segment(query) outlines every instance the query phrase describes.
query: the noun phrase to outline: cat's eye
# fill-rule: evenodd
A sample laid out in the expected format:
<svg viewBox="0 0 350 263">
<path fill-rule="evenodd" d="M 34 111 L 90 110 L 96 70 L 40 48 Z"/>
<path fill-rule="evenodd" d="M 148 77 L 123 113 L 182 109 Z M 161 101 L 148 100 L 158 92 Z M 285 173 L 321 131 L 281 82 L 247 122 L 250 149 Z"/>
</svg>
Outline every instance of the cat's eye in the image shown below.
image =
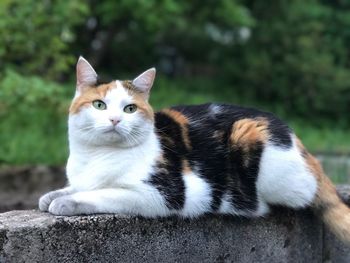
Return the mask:
<svg viewBox="0 0 350 263">
<path fill-rule="evenodd" d="M 133 113 L 137 110 L 137 106 L 134 104 L 130 104 L 124 107 L 124 112 L 127 113 Z"/>
<path fill-rule="evenodd" d="M 96 100 L 92 102 L 92 104 L 96 109 L 101 110 L 105 110 L 107 107 L 105 103 L 103 101 L 99 100 Z"/>
</svg>

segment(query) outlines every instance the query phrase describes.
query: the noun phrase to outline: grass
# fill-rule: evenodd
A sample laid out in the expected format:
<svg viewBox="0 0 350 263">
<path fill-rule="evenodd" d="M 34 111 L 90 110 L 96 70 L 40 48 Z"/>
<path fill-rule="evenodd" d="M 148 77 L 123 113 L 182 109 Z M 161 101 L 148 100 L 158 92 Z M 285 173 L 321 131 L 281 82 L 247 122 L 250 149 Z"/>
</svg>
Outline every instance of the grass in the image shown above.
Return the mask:
<svg viewBox="0 0 350 263">
<path fill-rule="evenodd" d="M 68 155 L 67 140 L 67 110 L 69 101 L 74 92 L 73 84 L 69 83 L 60 87 L 65 90 L 60 99 L 63 102 L 59 105 L 52 105 L 47 101 L 41 98 L 40 101 L 33 103 L 29 110 L 24 110 L 20 108 L 20 101 L 18 106 L 14 105 L 12 110 L 7 110 L 7 114 L 2 114 L 0 122 L 0 162 L 4 164 L 56 164 L 61 165 L 65 163 Z M 263 105 L 246 100 L 237 94 L 234 89 L 225 89 L 225 92 L 220 91 L 221 84 L 211 80 L 202 79 L 178 80 L 171 80 L 160 77 L 156 82 L 151 97 L 151 104 L 157 109 L 178 104 L 196 104 L 208 102 L 226 102 L 244 105 L 262 107 L 267 110 L 269 106 Z M 285 112 L 285 119 L 296 132 L 308 149 L 312 152 L 327 152 L 347 154 L 350 152 L 350 130 L 338 129 L 331 125 L 324 124 L 317 127 L 312 126 L 308 121 L 290 117 Z"/>
</svg>

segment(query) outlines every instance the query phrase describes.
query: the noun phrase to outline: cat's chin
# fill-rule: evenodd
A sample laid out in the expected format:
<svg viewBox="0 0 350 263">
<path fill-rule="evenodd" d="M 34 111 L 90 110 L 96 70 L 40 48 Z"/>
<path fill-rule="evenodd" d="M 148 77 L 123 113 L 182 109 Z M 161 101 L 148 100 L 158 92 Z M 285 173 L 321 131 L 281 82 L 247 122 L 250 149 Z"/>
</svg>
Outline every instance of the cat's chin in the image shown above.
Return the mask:
<svg viewBox="0 0 350 263">
<path fill-rule="evenodd" d="M 124 133 L 119 129 L 116 127 L 112 126 L 107 128 L 102 131 L 102 136 L 107 139 L 110 138 L 111 140 L 115 140 L 119 141 L 124 139 L 125 137 Z"/>
<path fill-rule="evenodd" d="M 142 138 L 138 138 L 137 140 L 128 138 L 128 135 L 122 134 L 120 131 L 116 130 L 112 130 L 104 132 L 99 137 L 99 139 L 96 138 L 95 145 L 96 146 L 112 146 L 124 148 L 129 148 L 134 147 L 142 143 L 143 139 Z"/>
<path fill-rule="evenodd" d="M 112 128 L 109 128 L 103 131 L 102 133 L 105 134 L 116 134 L 114 133 L 119 134 L 118 129 L 117 131 L 114 127 L 110 127 Z"/>
</svg>

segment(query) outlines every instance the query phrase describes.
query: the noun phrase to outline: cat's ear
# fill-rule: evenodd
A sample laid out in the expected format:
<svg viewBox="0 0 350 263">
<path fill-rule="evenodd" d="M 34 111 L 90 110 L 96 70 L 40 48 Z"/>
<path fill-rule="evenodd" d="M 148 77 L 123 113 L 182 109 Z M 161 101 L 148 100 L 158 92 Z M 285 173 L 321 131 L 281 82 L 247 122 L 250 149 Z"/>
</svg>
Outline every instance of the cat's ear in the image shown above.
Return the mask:
<svg viewBox="0 0 350 263">
<path fill-rule="evenodd" d="M 93 68 L 86 59 L 85 59 L 81 56 L 80 56 L 77 63 L 76 68 L 77 90 L 80 90 L 87 86 L 91 86 L 96 84 L 97 82 L 97 74 Z"/>
<path fill-rule="evenodd" d="M 150 68 L 141 74 L 132 81 L 132 84 L 140 91 L 148 96 L 149 93 L 151 89 L 152 88 L 156 73 L 156 69 L 154 68 Z"/>
</svg>

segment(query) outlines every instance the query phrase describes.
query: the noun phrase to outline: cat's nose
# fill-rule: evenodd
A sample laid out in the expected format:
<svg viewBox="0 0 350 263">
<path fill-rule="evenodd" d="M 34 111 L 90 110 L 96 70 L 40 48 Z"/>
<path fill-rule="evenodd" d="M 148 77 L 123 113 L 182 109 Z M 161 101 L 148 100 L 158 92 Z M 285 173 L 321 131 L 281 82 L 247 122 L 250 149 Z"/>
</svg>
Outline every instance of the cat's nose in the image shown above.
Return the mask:
<svg viewBox="0 0 350 263">
<path fill-rule="evenodd" d="M 117 118 L 110 118 L 111 123 L 115 126 L 121 121 Z"/>
</svg>

